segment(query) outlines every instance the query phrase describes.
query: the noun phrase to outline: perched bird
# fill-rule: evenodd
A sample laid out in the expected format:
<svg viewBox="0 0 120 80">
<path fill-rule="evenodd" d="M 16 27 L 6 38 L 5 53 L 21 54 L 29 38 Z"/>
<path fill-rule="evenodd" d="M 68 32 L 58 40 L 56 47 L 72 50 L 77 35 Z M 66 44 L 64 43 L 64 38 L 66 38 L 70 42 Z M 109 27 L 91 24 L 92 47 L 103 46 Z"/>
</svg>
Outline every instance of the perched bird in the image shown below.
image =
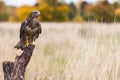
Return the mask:
<svg viewBox="0 0 120 80">
<path fill-rule="evenodd" d="M 31 44 L 32 44 L 34 45 L 34 41 L 38 38 L 40 33 L 42 32 L 41 25 L 38 20 L 39 19 L 37 19 L 40 14 L 40 12 L 36 10 L 35 10 L 33 11 L 32 11 L 26 19 L 26 20 L 23 21 L 21 25 L 20 32 L 20 41 L 16 44 L 14 48 L 21 49 L 22 50 L 26 49 L 24 48 L 27 47 Z"/>
</svg>

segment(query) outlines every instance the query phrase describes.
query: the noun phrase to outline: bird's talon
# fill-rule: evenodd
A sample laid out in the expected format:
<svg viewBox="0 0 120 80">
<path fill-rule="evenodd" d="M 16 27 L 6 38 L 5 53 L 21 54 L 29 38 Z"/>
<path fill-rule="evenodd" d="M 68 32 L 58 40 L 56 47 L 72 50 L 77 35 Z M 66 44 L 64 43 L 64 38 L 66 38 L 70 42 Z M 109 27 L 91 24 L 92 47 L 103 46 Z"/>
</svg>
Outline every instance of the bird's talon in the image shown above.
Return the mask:
<svg viewBox="0 0 120 80">
<path fill-rule="evenodd" d="M 26 44 L 25 47 L 28 47 L 29 45 L 30 44 Z"/>
<path fill-rule="evenodd" d="M 35 45 L 35 42 L 33 40 L 32 44 Z"/>
<path fill-rule="evenodd" d="M 29 42 L 27 40 L 25 46 L 26 47 L 30 46 L 29 45 Z"/>
</svg>

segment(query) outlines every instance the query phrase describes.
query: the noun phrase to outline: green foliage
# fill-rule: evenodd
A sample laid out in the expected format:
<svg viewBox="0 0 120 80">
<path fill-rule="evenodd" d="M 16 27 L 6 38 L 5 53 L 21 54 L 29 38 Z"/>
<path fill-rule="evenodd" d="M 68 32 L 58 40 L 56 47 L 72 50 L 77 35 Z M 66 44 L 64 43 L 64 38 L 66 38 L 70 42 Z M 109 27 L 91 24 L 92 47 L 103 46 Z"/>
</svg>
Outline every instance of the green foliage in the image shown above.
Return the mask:
<svg viewBox="0 0 120 80">
<path fill-rule="evenodd" d="M 8 19 L 7 7 L 6 7 L 4 3 L 0 1 L 0 21 L 7 21 Z"/>
<path fill-rule="evenodd" d="M 8 19 L 8 14 L 6 13 L 0 13 L 0 21 L 7 21 Z"/>
<path fill-rule="evenodd" d="M 76 15 L 77 14 L 77 10 L 73 2 L 69 4 L 69 8 L 68 15 L 70 20 L 74 18 Z"/>
<path fill-rule="evenodd" d="M 80 15 L 82 15 L 82 17 L 85 13 L 85 7 L 89 4 L 85 1 L 84 0 L 81 4 L 80 9 Z"/>
</svg>

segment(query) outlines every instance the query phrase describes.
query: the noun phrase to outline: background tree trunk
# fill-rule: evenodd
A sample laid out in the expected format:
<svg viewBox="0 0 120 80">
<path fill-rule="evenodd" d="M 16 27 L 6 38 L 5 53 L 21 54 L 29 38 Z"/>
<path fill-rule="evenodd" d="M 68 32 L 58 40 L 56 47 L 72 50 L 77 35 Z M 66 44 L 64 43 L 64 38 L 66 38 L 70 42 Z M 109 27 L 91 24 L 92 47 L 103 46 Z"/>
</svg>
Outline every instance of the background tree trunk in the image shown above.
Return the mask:
<svg viewBox="0 0 120 80">
<path fill-rule="evenodd" d="M 4 61 L 3 64 L 3 68 L 4 76 L 4 80 L 24 80 L 24 76 L 27 64 L 28 64 L 31 58 L 33 51 L 35 47 L 34 45 L 30 45 L 30 46 L 24 49 L 22 54 L 20 56 L 16 56 L 15 61 L 16 62 Z"/>
</svg>

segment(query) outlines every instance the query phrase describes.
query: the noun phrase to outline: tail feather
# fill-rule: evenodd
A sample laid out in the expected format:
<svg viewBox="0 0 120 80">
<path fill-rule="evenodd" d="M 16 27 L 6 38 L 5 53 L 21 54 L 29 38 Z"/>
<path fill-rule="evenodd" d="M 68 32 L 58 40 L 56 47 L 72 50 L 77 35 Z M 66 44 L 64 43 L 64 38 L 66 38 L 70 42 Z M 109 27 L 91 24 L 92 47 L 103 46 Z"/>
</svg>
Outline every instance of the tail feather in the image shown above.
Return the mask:
<svg viewBox="0 0 120 80">
<path fill-rule="evenodd" d="M 14 47 L 15 48 L 23 50 L 24 48 L 24 42 L 20 40 Z"/>
</svg>

